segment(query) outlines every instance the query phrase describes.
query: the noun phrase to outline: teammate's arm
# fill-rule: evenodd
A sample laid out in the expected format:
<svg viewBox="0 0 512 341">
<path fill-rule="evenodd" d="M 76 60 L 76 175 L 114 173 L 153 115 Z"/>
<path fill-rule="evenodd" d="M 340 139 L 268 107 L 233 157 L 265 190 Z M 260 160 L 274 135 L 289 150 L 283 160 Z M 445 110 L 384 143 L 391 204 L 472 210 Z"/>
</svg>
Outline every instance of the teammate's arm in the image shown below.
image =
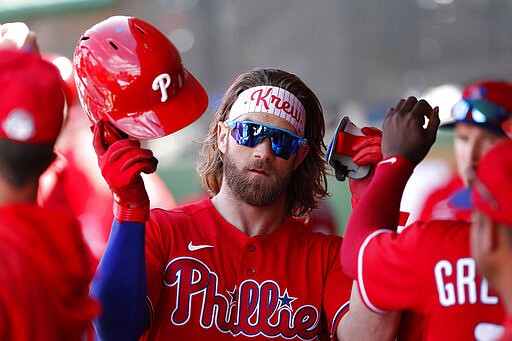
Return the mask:
<svg viewBox="0 0 512 341">
<path fill-rule="evenodd" d="M 338 326 L 336 336 L 339 341 L 352 341 L 366 340 L 383 341 L 394 340 L 396 336 L 402 315 L 400 311 L 384 314 L 378 314 L 368 309 L 361 299 L 357 283 L 357 281 L 354 281 L 351 292 L 349 311 L 343 316 Z M 361 179 L 355 179 L 349 178 L 350 189 L 352 196 L 352 206 L 354 207 L 362 194 L 364 193 L 373 176 L 374 168 L 376 164 L 382 160 L 381 143 L 382 133 L 379 129 L 372 127 L 365 127 L 360 130 L 368 137 L 351 146 L 355 153 L 353 157 L 353 162 L 361 166 L 370 165 L 371 169 L 368 175 Z"/>
<path fill-rule="evenodd" d="M 358 203 L 354 208 L 348 222 L 342 247 L 341 258 L 344 271 L 353 279 L 357 279 L 357 272 L 358 254 L 361 246 L 368 235 L 380 228 L 397 228 L 401 196 L 406 183 L 414 168 L 426 155 L 431 146 L 435 141 L 436 134 L 439 123 L 438 110 L 434 109 L 424 100 L 418 101 L 415 97 L 410 97 L 406 100 L 401 100 L 395 108 L 391 108 L 387 113 L 383 123 L 382 150 L 384 160 L 380 162 L 376 168 L 374 177 Z M 424 129 L 425 117 L 429 119 L 428 125 Z"/>
<path fill-rule="evenodd" d="M 138 141 L 127 139 L 118 140 L 109 146 L 105 141 L 105 130 L 104 123 L 100 122 L 95 125 L 93 142 L 98 158 L 101 171 L 113 194 L 114 200 L 114 220 L 109 240 L 91 287 L 91 295 L 97 298 L 102 306 L 102 311 L 99 317 L 94 322 L 95 328 L 100 338 L 107 340 L 137 340 L 147 327 L 148 315 L 146 311 L 145 299 L 147 290 L 145 260 L 145 223 L 149 216 L 149 200 L 140 173 L 153 173 L 156 169 L 156 165 L 152 160 L 153 156 L 151 150 L 141 149 Z"/>
<path fill-rule="evenodd" d="M 369 340 L 380 341 L 394 340 L 398 331 L 401 317 L 401 312 L 393 312 L 385 314 L 379 314 L 368 309 L 361 299 L 357 283 L 358 282 L 354 281 L 351 294 L 349 311 L 345 314 L 338 325 L 337 334 L 338 341 L 350 341 Z"/>
</svg>

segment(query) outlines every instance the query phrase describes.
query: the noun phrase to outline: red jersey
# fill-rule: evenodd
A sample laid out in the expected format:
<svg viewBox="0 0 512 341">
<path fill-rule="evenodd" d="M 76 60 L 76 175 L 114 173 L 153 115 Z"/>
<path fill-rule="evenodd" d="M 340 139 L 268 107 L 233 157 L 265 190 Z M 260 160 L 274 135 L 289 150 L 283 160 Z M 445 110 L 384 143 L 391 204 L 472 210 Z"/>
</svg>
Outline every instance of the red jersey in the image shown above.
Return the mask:
<svg viewBox="0 0 512 341">
<path fill-rule="evenodd" d="M 462 180 L 458 175 L 454 175 L 447 184 L 439 188 L 430 194 L 427 199 L 426 199 L 418 220 L 424 221 L 424 222 L 432 220 L 458 220 L 471 221 L 472 210 L 464 209 L 454 206 L 451 202 L 451 200 L 455 194 L 464 189 Z"/>
<path fill-rule="evenodd" d="M 91 324 L 92 319 L 98 311 L 98 306 L 89 296 L 89 284 L 94 273 L 92 256 L 84 241 L 77 221 L 73 217 L 27 204 L 18 204 L 0 207 L 2 222 L 0 226 L 0 257 L 2 261 L 0 268 L 0 340 L 7 341 L 44 340 L 79 340 L 83 338 Z"/>
<path fill-rule="evenodd" d="M 210 340 L 267 340 L 271 338 L 282 339 L 327 340 L 335 333 L 339 320 L 347 312 L 352 282 L 343 272 L 338 258 L 342 237 L 313 232 L 301 223 L 290 217 L 276 230 L 267 235 L 248 236 L 227 222 L 215 209 L 210 199 L 169 211 L 154 209 L 146 226 L 146 260 L 148 291 L 148 301 L 153 315 L 150 327 L 143 339 Z"/>
<path fill-rule="evenodd" d="M 508 315 L 504 322 L 504 329 L 503 333 L 500 338 L 499 341 L 511 341 L 512 339 L 512 315 Z"/>
<path fill-rule="evenodd" d="M 464 189 L 462 179 L 455 173 L 446 184 L 433 191 L 427 198 L 419 215 L 418 220 L 425 222 L 433 220 L 461 220 L 471 222 L 472 210 L 463 209 L 452 204 L 451 201 L 455 194 Z M 405 340 L 409 341 L 422 339 L 422 329 L 421 325 L 422 321 L 422 315 L 409 311 L 404 310 L 399 332 L 399 340 Z"/>
<path fill-rule="evenodd" d="M 368 307 L 377 312 L 392 311 L 409 309 L 423 317 L 423 340 L 473 340 L 496 328 L 489 328 L 489 326 L 498 326 L 504 319 L 504 310 L 495 291 L 490 289 L 487 280 L 478 273 L 474 259 L 470 257 L 469 240 L 470 224 L 462 221 L 434 221 L 427 223 L 416 223 L 408 227 L 400 234 L 387 230 L 377 230 L 366 238 L 359 252 L 358 274 L 361 296 Z"/>
</svg>

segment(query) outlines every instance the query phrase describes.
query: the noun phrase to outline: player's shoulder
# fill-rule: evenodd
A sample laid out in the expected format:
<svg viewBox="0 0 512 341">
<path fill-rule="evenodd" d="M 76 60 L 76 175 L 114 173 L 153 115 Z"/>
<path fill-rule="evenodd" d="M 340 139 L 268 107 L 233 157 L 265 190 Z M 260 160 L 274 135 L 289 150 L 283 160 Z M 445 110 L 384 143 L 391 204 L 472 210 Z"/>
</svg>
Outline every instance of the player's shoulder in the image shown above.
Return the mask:
<svg viewBox="0 0 512 341">
<path fill-rule="evenodd" d="M 30 204 L 19 203 L 15 204 L 3 205 L 0 209 L 0 214 L 2 217 L 3 222 L 8 221 L 15 222 L 13 221 L 22 222 L 31 225 L 41 225 L 48 224 L 53 226 L 57 224 L 60 226 L 71 225 L 79 225 L 78 220 L 71 214 L 63 210 L 55 208 L 48 208 Z"/>
<path fill-rule="evenodd" d="M 207 198 L 196 202 L 184 204 L 171 209 L 155 208 L 151 210 L 151 217 L 154 219 L 159 219 L 162 217 L 166 217 L 173 216 L 178 219 L 180 216 L 187 217 L 193 216 L 209 210 L 214 209 L 214 207 L 209 198 Z"/>
<path fill-rule="evenodd" d="M 288 220 L 287 224 L 288 223 L 293 231 L 293 238 L 298 241 L 306 245 L 316 246 L 323 247 L 329 245 L 331 245 L 338 248 L 341 244 L 343 239 L 341 236 L 334 234 L 328 234 L 321 232 L 316 232 L 311 230 L 311 228 L 306 225 L 302 222 L 293 218 Z"/>
<path fill-rule="evenodd" d="M 469 222 L 461 220 L 436 220 L 422 221 L 420 220 L 405 228 L 401 233 L 405 236 L 413 234 L 421 236 L 421 238 L 440 239 L 446 239 L 448 240 L 457 236 L 464 236 L 468 234 L 470 226 Z"/>
</svg>

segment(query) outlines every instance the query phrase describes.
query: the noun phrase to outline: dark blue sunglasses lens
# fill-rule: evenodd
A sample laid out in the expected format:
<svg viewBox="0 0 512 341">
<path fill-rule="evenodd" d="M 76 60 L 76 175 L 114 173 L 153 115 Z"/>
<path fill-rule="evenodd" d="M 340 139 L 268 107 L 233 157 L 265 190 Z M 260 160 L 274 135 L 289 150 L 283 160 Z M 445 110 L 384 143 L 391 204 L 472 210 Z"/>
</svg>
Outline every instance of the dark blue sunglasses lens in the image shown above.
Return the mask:
<svg viewBox="0 0 512 341">
<path fill-rule="evenodd" d="M 287 159 L 297 150 L 298 144 L 298 140 L 296 137 L 292 136 L 285 132 L 277 131 L 277 135 L 275 132 L 272 137 L 271 135 L 270 141 L 271 139 L 272 148 L 275 154 L 284 158 Z"/>
<path fill-rule="evenodd" d="M 232 130 L 232 135 L 237 143 L 249 147 L 253 147 L 260 143 L 260 142 L 266 137 L 261 126 L 259 130 L 254 124 L 246 124 L 242 122 L 237 122 L 235 126 Z"/>
<path fill-rule="evenodd" d="M 508 115 L 505 109 L 490 102 L 482 101 L 479 102 L 479 109 L 464 100 L 459 100 L 453 107 L 451 112 L 454 119 L 459 120 L 470 120 L 479 123 L 494 122 L 502 120 Z"/>
<path fill-rule="evenodd" d="M 472 120 L 478 123 L 484 123 L 487 121 L 487 117 L 484 113 L 479 110 L 475 108 L 473 108 L 472 111 Z"/>
<path fill-rule="evenodd" d="M 457 120 L 464 120 L 467 116 L 471 109 L 471 108 L 470 104 L 463 100 L 462 100 L 458 102 L 452 107 L 452 117 Z"/>
<path fill-rule="evenodd" d="M 236 122 L 231 134 L 237 143 L 249 147 L 253 147 L 262 142 L 267 136 L 270 140 L 272 149 L 275 155 L 282 158 L 287 159 L 296 151 L 299 144 L 298 138 L 283 130 L 254 123 L 242 122 Z"/>
</svg>

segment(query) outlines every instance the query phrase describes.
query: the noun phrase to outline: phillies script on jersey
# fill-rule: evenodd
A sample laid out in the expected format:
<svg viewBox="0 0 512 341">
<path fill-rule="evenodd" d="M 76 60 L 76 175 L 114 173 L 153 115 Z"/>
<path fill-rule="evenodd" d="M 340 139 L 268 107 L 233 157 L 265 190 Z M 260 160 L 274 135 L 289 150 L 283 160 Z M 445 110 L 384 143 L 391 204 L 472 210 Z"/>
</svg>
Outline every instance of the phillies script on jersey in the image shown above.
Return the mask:
<svg viewBox="0 0 512 341">
<path fill-rule="evenodd" d="M 201 202 L 170 211 L 153 210 L 146 228 L 146 257 L 148 285 L 148 303 L 153 315 L 151 325 L 145 335 L 147 339 L 170 337 L 177 339 L 195 338 L 213 340 L 232 340 L 234 336 L 241 339 L 261 340 L 271 338 L 313 340 L 328 340 L 348 307 L 352 281 L 344 275 L 338 260 L 341 237 L 314 233 L 291 217 L 272 234 L 249 237 L 224 220 L 212 205 L 210 199 Z"/>
</svg>

